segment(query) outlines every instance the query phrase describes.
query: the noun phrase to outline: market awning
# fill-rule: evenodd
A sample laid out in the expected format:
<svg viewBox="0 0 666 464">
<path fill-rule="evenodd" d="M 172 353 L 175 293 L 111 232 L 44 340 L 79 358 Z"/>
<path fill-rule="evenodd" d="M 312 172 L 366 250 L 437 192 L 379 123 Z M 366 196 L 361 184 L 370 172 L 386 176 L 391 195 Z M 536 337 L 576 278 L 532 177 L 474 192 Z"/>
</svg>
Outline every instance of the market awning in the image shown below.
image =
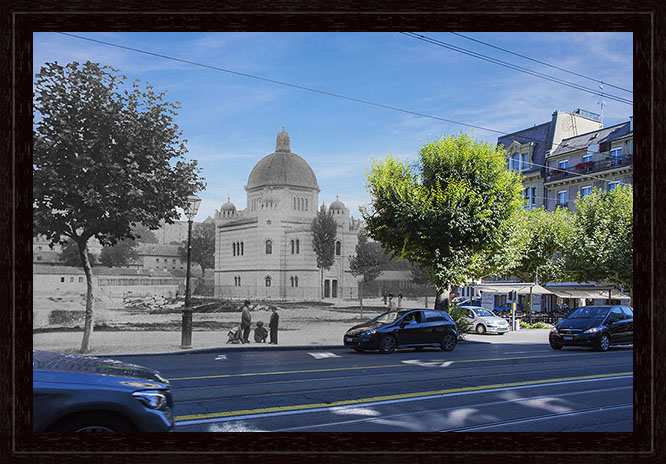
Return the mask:
<svg viewBox="0 0 666 464">
<path fill-rule="evenodd" d="M 610 299 L 625 300 L 630 300 L 630 297 L 624 294 L 615 288 L 550 288 L 551 292 L 562 298 L 575 298 L 598 299 L 609 299 L 609 291 L 610 293 Z"/>
<path fill-rule="evenodd" d="M 507 293 L 514 291 L 520 294 L 530 294 L 530 292 L 535 295 L 553 294 L 553 292 L 535 283 L 511 282 L 513 283 L 504 283 L 482 284 L 473 285 L 474 288 L 482 292 L 501 293 Z"/>
</svg>

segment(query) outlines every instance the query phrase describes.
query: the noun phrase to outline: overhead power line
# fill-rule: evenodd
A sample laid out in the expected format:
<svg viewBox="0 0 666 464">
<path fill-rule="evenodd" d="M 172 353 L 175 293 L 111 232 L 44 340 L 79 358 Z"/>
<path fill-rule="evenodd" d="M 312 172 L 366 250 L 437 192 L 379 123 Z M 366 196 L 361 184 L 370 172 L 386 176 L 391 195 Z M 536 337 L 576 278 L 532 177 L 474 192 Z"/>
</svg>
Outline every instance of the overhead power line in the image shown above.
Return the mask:
<svg viewBox="0 0 666 464">
<path fill-rule="evenodd" d="M 501 51 L 535 62 L 561 71 L 589 80 L 633 94 L 633 91 L 628 89 L 610 84 L 608 82 L 589 77 L 579 73 L 572 71 L 523 55 L 491 44 L 465 35 L 455 32 L 450 32 L 452 34 L 465 39 L 476 42 Z"/>
<path fill-rule="evenodd" d="M 448 119 L 377 103 L 311 88 L 267 78 L 200 63 L 140 49 L 134 48 L 64 32 L 56 32 L 59 34 L 75 38 L 131 51 L 183 63 L 232 74 L 267 82 L 299 89 L 365 104 L 419 116 L 450 123 L 483 130 L 503 135 L 510 135 L 511 133 Z M 548 143 L 545 139 L 540 139 L 524 136 L 520 136 L 521 139 L 539 142 Z M 549 166 L 528 163 L 535 166 L 546 167 Z M 599 180 L 605 180 L 601 178 L 596 178 Z M 558 144 L 554 146 L 559 146 L 562 144 Z M 586 176 L 594 178 L 594 176 Z"/>
<path fill-rule="evenodd" d="M 401 32 L 400 34 L 428 43 L 445 48 L 470 56 L 524 73 L 563 85 L 579 90 L 626 104 L 633 105 L 631 100 L 621 97 L 604 93 L 576 84 L 538 72 L 478 53 L 459 47 L 447 43 L 442 41 L 419 34 L 408 32 Z"/>
</svg>

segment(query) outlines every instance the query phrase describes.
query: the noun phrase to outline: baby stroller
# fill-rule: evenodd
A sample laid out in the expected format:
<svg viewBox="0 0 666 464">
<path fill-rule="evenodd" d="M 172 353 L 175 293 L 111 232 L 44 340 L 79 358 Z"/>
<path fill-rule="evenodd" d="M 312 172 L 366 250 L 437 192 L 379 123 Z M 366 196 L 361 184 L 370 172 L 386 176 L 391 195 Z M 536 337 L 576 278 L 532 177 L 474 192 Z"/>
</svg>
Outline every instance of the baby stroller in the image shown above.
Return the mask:
<svg viewBox="0 0 666 464">
<path fill-rule="evenodd" d="M 236 344 L 242 343 L 241 330 L 240 326 L 237 326 L 237 327 L 233 329 L 228 332 L 228 339 L 227 344 L 231 343 Z"/>
</svg>

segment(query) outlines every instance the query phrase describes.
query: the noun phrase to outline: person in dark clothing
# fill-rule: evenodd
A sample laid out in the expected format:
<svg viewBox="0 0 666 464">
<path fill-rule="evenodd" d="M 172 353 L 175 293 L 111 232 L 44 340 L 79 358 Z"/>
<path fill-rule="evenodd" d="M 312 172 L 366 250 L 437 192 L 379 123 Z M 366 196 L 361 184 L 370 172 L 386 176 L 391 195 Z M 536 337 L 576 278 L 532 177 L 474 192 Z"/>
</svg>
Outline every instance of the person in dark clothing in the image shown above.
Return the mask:
<svg viewBox="0 0 666 464">
<path fill-rule="evenodd" d="M 254 336 L 255 342 L 260 343 L 261 343 L 265 342 L 267 337 L 268 337 L 268 332 L 264 326 L 262 321 L 258 321 L 254 332 Z"/>
<path fill-rule="evenodd" d="M 250 305 L 250 301 L 245 299 L 242 311 L 241 328 L 243 332 L 242 335 L 242 343 L 249 343 L 249 337 L 251 324 Z"/>
<path fill-rule="evenodd" d="M 278 330 L 279 316 L 277 313 L 277 308 L 273 307 L 271 308 L 272 312 L 271 317 L 269 322 L 270 336 L 270 340 L 269 344 L 273 344 L 278 345 Z"/>
</svg>

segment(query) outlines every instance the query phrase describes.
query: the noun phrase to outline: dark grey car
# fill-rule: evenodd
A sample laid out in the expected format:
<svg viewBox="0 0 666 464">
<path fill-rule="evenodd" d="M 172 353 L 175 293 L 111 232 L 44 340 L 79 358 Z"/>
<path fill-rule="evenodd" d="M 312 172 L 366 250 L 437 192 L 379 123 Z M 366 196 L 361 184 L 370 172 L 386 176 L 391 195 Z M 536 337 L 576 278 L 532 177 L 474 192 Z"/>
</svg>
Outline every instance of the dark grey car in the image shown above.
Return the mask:
<svg viewBox="0 0 666 464">
<path fill-rule="evenodd" d="M 169 381 L 152 369 L 111 359 L 48 352 L 34 350 L 33 355 L 33 432 L 123 432 L 146 431 L 169 432 L 174 430 L 173 403 Z"/>
</svg>

